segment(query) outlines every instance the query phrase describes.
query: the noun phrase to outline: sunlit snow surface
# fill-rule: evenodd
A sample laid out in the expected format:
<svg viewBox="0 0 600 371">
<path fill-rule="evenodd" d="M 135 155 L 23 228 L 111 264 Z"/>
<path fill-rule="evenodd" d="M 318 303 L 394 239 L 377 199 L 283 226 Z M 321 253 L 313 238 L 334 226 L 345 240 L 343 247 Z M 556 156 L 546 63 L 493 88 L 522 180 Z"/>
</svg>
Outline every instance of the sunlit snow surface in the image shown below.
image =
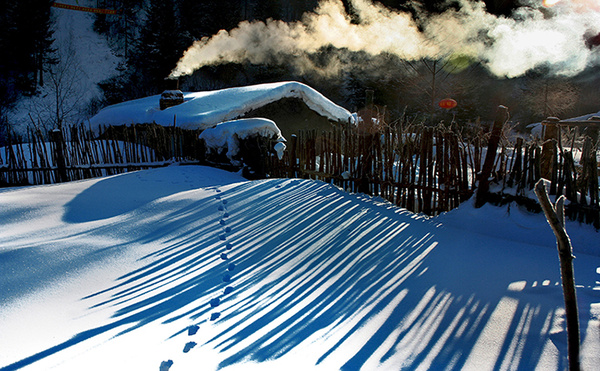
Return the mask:
<svg viewBox="0 0 600 371">
<path fill-rule="evenodd" d="M 554 238 L 543 217 L 512 208 L 486 207 L 474 210 L 469 201 L 453 212 L 428 220 L 366 196 L 348 194 L 320 181 L 279 179 L 247 181 L 237 175 L 206 167 L 175 166 L 65 184 L 0 190 L 0 369 L 51 370 L 209 370 L 213 369 L 266 370 L 351 370 L 522 369 L 563 370 L 567 366 L 562 293 Z M 580 307 L 583 369 L 593 369 L 600 361 L 600 300 L 598 234 L 591 227 L 567 224 L 576 250 L 575 269 Z"/>
</svg>

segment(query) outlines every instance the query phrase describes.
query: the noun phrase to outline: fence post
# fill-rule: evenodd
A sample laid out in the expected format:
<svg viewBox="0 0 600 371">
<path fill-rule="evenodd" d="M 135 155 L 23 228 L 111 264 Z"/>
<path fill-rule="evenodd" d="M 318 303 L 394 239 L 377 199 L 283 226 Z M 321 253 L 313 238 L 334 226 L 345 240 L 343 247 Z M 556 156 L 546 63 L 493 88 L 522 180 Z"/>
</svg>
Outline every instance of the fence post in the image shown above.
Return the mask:
<svg viewBox="0 0 600 371">
<path fill-rule="evenodd" d="M 503 124 L 508 120 L 509 115 L 507 107 L 500 105 L 497 109 L 495 119 L 490 137 L 488 143 L 486 156 L 482 170 L 479 176 L 479 183 L 476 195 L 475 206 L 478 209 L 486 203 L 487 195 L 489 188 L 489 178 L 493 170 L 496 154 L 502 131 Z"/>
<path fill-rule="evenodd" d="M 297 142 L 298 138 L 296 134 L 292 134 L 291 138 L 290 149 L 288 153 L 289 165 L 288 174 L 289 178 L 295 178 L 296 176 L 297 157 L 296 154 Z"/>
<path fill-rule="evenodd" d="M 556 148 L 559 134 L 559 129 L 558 125 L 559 119 L 555 117 L 549 117 L 541 123 L 545 128 L 544 133 L 541 160 L 541 177 L 547 179 L 552 179 L 553 166 L 555 162 L 555 157 L 557 156 L 557 152 Z"/>
<path fill-rule="evenodd" d="M 60 182 L 64 182 L 68 181 L 68 176 L 67 176 L 65 159 L 64 154 L 64 140 L 63 135 L 61 129 L 55 129 L 50 132 L 52 141 L 55 143 L 54 160 L 57 169 L 56 176 L 57 183 Z"/>
<path fill-rule="evenodd" d="M 590 200 L 590 204 L 594 205 L 598 203 L 598 167 L 596 159 L 596 150 L 592 141 L 589 137 L 585 137 L 581 158 L 582 170 L 581 183 L 580 191 L 583 199 L 589 191 Z"/>
<path fill-rule="evenodd" d="M 358 192 L 363 194 L 372 195 L 370 188 L 369 174 L 371 174 L 372 170 L 372 155 L 371 151 L 372 137 L 374 137 L 367 132 L 358 132 L 359 138 L 359 151 L 358 155 L 360 159 L 360 180 L 358 186 Z"/>
</svg>

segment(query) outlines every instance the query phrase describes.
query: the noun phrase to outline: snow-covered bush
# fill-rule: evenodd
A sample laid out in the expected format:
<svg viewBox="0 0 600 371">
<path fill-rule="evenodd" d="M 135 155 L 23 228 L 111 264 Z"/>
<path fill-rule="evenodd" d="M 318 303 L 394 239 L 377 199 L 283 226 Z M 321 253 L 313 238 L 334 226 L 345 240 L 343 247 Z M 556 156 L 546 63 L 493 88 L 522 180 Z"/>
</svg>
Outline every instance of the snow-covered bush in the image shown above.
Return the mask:
<svg viewBox="0 0 600 371">
<path fill-rule="evenodd" d="M 265 156 L 275 152 L 281 158 L 285 149 L 285 139 L 274 121 L 263 118 L 250 118 L 224 122 L 203 131 L 200 135 L 200 139 L 204 141 L 206 149 L 206 158 L 210 161 L 220 163 L 226 162 L 236 167 L 245 167 L 256 173 L 263 173 L 262 168 Z"/>
</svg>

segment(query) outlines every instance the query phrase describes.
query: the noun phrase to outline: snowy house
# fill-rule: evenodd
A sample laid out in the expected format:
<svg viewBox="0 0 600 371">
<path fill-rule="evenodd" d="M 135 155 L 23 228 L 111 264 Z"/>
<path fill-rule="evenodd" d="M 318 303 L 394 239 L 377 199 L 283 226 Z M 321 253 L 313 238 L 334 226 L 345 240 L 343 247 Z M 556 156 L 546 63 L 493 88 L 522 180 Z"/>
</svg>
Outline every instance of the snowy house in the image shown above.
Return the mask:
<svg viewBox="0 0 600 371">
<path fill-rule="evenodd" d="M 185 129 L 205 129 L 213 127 L 222 122 L 243 118 L 260 117 L 273 120 L 287 139 L 301 129 L 331 130 L 335 124 L 348 122 L 352 117 L 350 112 L 334 103 L 313 88 L 298 82 L 280 82 L 210 91 L 183 93 L 183 103 L 160 110 L 160 95 L 133 100 L 106 107 L 90 119 L 91 127 L 154 123 L 165 126 L 175 126 Z"/>
</svg>

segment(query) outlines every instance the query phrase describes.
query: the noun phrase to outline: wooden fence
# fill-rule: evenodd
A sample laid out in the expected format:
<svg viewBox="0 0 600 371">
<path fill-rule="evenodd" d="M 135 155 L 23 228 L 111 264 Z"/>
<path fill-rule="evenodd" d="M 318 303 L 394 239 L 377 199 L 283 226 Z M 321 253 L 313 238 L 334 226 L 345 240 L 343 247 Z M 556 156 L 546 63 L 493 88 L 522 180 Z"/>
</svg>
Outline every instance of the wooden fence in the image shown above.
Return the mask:
<svg viewBox="0 0 600 371">
<path fill-rule="evenodd" d="M 303 131 L 289 139 L 283 158 L 279 159 L 272 149 L 274 145 L 267 140 L 249 141 L 241 146 L 247 175 L 254 178 L 266 177 L 311 178 L 328 182 L 350 192 L 358 192 L 380 197 L 416 213 L 435 215 L 454 208 L 477 192 L 478 199 L 496 204 L 516 202 L 534 211 L 539 210 L 538 203 L 531 196 L 534 184 L 542 177 L 550 180 L 550 194 L 565 195 L 569 201 L 566 207 L 567 217 L 600 227 L 600 207 L 598 185 L 597 138 L 571 136 L 563 147 L 561 130 L 553 137 L 527 142 L 520 138 L 511 143 L 504 135 L 504 121 L 498 119 L 491 132 L 478 127 L 466 135 L 464 130 L 442 126 L 432 127 L 417 125 L 377 128 L 347 124 L 329 132 Z M 9 137 L 9 144 L 0 155 L 0 185 L 46 184 L 116 174 L 127 171 L 165 166 L 175 161 L 182 163 L 207 163 L 204 146 L 198 139 L 198 132 L 150 125 L 137 125 L 107 129 L 96 135 L 80 126 L 45 134 L 29 129 L 26 138 Z"/>
<path fill-rule="evenodd" d="M 348 191 L 363 193 L 384 198 L 397 205 L 413 211 L 433 215 L 453 209 L 473 194 L 475 184 L 470 160 L 481 154 L 481 147 L 468 148 L 458 136 L 447 130 L 418 126 L 394 130 L 387 128 L 380 132 L 363 131 L 354 125 L 349 125 L 342 129 L 318 133 L 314 131 L 302 132 L 296 137 L 292 137 L 285 155 L 281 162 L 272 155 L 270 167 L 271 176 L 308 178 L 317 179 L 334 184 Z"/>
<path fill-rule="evenodd" d="M 28 129 L 25 138 L 12 134 L 8 136 L 7 144 L 0 155 L 0 186 L 49 184 L 117 174 L 128 171 L 166 166 L 173 162 L 186 163 L 198 163 L 197 158 L 204 150 L 195 131 L 186 131 L 175 127 L 167 128 L 156 125 L 136 125 L 111 128 L 95 133 L 81 125 L 44 133 L 39 130 Z"/>
<path fill-rule="evenodd" d="M 505 137 L 506 123 L 499 120 L 498 135 L 494 138 L 494 130 L 487 132 L 481 128 L 468 137 L 443 126 L 434 127 L 416 126 L 389 128 L 373 132 L 351 125 L 328 132 L 305 131 L 290 139 L 287 150 L 281 161 L 273 153 L 269 158 L 266 172 L 272 177 L 308 178 L 321 180 L 335 185 L 345 190 L 378 196 L 413 212 L 434 215 L 453 209 L 487 184 L 482 195 L 478 195 L 483 201 L 501 205 L 515 201 L 533 211 L 541 211 L 531 191 L 542 175 L 549 180 L 550 195 L 565 195 L 570 202 L 566 205 L 566 216 L 592 225 L 600 230 L 600 207 L 598 181 L 597 145 L 590 137 L 583 137 L 581 146 L 559 147 L 557 140 L 525 142 L 521 137 L 512 142 Z M 491 152 L 489 170 L 485 170 L 488 148 L 495 139 L 497 149 Z M 552 148 L 549 165 L 544 164 L 548 145 Z"/>
</svg>

